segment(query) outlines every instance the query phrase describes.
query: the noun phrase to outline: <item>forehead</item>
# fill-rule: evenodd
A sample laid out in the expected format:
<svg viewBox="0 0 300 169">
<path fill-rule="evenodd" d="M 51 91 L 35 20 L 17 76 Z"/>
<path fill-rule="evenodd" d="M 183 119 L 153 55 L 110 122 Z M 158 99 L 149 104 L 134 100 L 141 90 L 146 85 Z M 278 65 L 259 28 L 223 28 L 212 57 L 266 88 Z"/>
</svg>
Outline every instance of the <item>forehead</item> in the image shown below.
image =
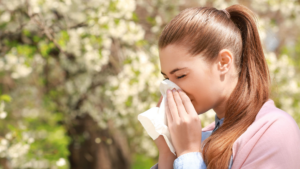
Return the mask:
<svg viewBox="0 0 300 169">
<path fill-rule="evenodd" d="M 171 45 L 166 46 L 166 47 L 159 50 L 159 55 L 161 67 L 162 72 L 166 73 L 170 73 L 167 71 L 171 71 L 171 69 L 185 67 L 190 67 L 194 64 L 193 63 L 197 57 L 195 56 L 190 56 L 192 55 L 188 53 L 188 49 L 185 47 L 181 45 L 169 44 Z"/>
</svg>

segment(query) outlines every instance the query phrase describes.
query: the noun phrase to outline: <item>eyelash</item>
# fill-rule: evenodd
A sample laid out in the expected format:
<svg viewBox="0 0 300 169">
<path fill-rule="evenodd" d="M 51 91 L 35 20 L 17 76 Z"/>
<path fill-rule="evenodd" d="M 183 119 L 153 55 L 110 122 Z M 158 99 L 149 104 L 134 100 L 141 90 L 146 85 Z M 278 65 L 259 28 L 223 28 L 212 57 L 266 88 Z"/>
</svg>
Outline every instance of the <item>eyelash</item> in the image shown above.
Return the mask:
<svg viewBox="0 0 300 169">
<path fill-rule="evenodd" d="M 176 78 L 179 79 L 185 77 L 187 75 L 183 75 L 179 77 Z M 166 78 L 163 80 L 165 80 L 170 78 Z"/>
</svg>

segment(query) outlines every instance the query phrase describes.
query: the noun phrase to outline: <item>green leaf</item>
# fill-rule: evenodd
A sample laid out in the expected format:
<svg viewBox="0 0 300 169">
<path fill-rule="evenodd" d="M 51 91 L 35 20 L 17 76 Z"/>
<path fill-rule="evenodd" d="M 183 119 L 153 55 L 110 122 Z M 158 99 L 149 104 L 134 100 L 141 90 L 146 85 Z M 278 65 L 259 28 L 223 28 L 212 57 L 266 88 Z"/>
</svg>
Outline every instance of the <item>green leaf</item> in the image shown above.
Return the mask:
<svg viewBox="0 0 300 169">
<path fill-rule="evenodd" d="M 0 100 L 4 101 L 9 102 L 11 101 L 11 97 L 8 95 L 1 95 L 0 98 Z"/>
</svg>

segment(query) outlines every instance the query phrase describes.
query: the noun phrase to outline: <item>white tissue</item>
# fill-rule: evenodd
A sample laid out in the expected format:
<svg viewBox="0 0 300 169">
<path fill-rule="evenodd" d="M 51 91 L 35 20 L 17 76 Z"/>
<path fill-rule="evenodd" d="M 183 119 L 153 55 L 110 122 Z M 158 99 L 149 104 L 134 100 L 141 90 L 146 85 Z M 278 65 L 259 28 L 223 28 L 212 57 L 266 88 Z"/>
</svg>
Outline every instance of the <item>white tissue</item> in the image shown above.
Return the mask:
<svg viewBox="0 0 300 169">
<path fill-rule="evenodd" d="M 160 107 L 155 107 L 151 108 L 144 112 L 138 115 L 138 119 L 141 123 L 150 137 L 154 140 L 161 134 L 164 138 L 171 152 L 175 155 L 176 155 L 175 150 L 173 146 L 168 127 L 167 122 L 165 111 L 166 97 L 166 93 L 167 89 L 168 89 L 172 90 L 173 88 L 180 89 L 176 84 L 171 81 L 167 79 L 167 80 L 162 81 L 160 84 L 160 91 L 163 97 L 163 98 L 161 102 Z"/>
</svg>

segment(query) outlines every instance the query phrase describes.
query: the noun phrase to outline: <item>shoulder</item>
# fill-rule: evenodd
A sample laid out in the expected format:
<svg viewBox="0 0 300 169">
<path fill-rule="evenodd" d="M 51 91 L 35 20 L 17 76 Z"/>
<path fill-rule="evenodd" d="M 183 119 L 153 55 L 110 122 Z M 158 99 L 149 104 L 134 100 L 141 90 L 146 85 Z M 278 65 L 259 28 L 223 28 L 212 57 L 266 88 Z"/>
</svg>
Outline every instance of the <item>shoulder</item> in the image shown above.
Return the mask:
<svg viewBox="0 0 300 169">
<path fill-rule="evenodd" d="M 285 132 L 283 133 L 289 133 L 294 132 L 294 134 L 300 134 L 300 131 L 298 126 L 296 122 L 291 115 L 290 115 L 284 111 L 276 107 L 273 101 L 274 100 L 268 100 L 262 107 L 258 113 L 255 119 L 255 120 L 241 136 L 241 137 L 245 137 L 249 139 L 254 137 L 254 135 L 258 135 L 260 132 L 260 138 L 262 135 L 266 135 L 269 137 L 278 137 L 278 132 L 283 131 Z M 277 130 L 274 133 L 273 130 Z"/>
<path fill-rule="evenodd" d="M 292 117 L 289 114 L 282 110 L 276 107 L 276 106 L 273 100 L 269 99 L 268 101 L 264 103 L 264 104 L 258 113 L 255 120 L 256 121 L 260 119 L 269 118 L 271 120 L 275 118 L 281 118 L 288 119 L 294 121 Z"/>
<path fill-rule="evenodd" d="M 285 131 L 285 133 L 296 132 L 295 134 L 300 134 L 299 132 L 300 132 L 299 128 L 296 122 L 291 115 L 284 111 L 276 107 L 273 100 L 268 100 L 262 107 L 260 111 L 258 113 L 255 120 L 251 126 L 249 126 L 249 129 L 262 130 L 266 130 L 267 134 L 271 134 L 270 136 L 276 136 L 274 132 L 273 134 L 268 132 L 273 130 L 271 129 L 278 129 L 278 131 Z"/>
<path fill-rule="evenodd" d="M 255 120 L 251 126 L 249 127 L 249 131 L 255 131 L 254 135 L 261 134 L 257 141 L 258 142 L 263 142 L 268 141 L 269 144 L 263 145 L 266 147 L 273 145 L 278 145 L 277 148 L 286 148 L 290 146 L 296 146 L 300 148 L 298 145 L 300 144 L 300 131 L 298 126 L 296 122 L 291 115 L 284 111 L 276 107 L 273 101 L 269 99 L 269 101 L 265 103 L 260 111 L 257 115 Z M 244 135 L 247 135 L 248 128 Z"/>
<path fill-rule="evenodd" d="M 270 160 L 274 163 L 274 161 L 282 161 L 283 159 L 287 160 L 290 164 L 289 165 L 297 164 L 300 163 L 294 160 L 300 156 L 300 132 L 299 128 L 297 124 L 291 115 L 280 109 L 276 107 L 273 101 L 269 100 L 263 105 L 261 109 L 257 115 L 255 120 L 248 128 L 235 142 L 233 146 L 233 155 L 235 159 L 236 163 L 249 163 L 260 160 L 265 162 L 266 165 L 268 160 Z M 283 157 L 283 153 L 285 156 Z"/>
</svg>

